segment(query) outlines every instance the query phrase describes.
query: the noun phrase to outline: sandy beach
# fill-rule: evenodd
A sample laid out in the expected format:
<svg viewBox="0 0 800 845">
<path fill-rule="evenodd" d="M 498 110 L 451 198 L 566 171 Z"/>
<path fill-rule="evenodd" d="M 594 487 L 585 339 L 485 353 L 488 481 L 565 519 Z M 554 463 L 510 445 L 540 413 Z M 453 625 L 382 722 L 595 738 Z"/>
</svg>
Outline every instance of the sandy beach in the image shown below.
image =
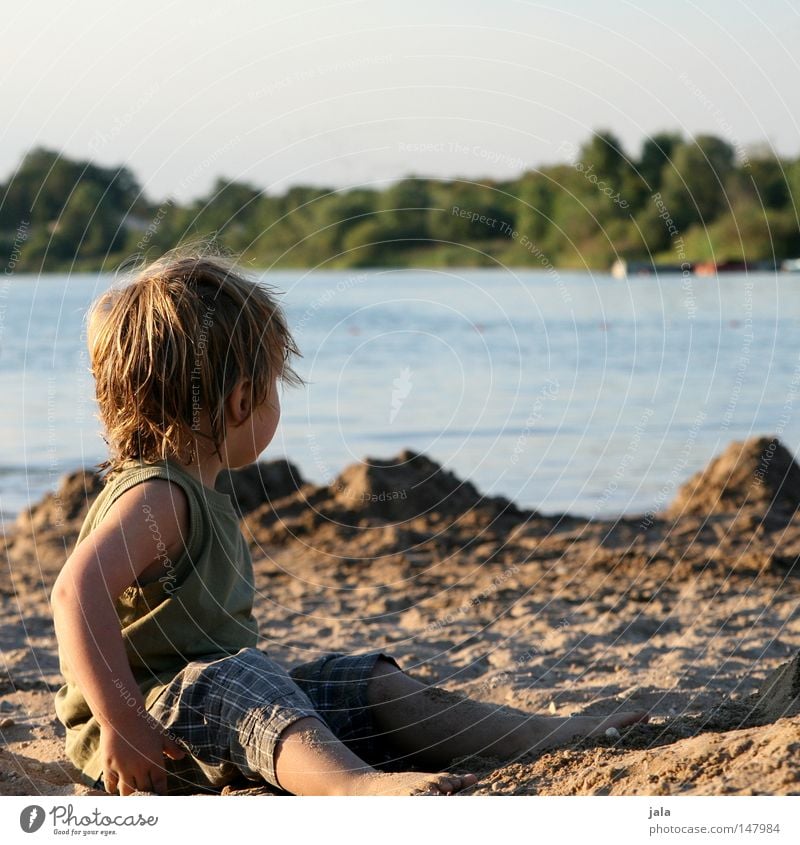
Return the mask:
<svg viewBox="0 0 800 845">
<path fill-rule="evenodd" d="M 372 456 L 345 468 L 330 486 L 306 483 L 286 461 L 264 462 L 220 478 L 218 488 L 233 494 L 254 561 L 261 646 L 287 667 L 328 651 L 360 651 L 379 647 L 393 654 L 410 674 L 452 691 L 528 712 L 607 714 L 619 709 L 648 708 L 652 722 L 624 730 L 620 736 L 574 742 L 566 747 L 509 761 L 467 759 L 454 768 L 475 771 L 482 779 L 470 794 L 571 795 L 800 794 L 800 702 L 800 624 L 796 584 L 800 554 L 800 470 L 784 447 L 769 437 L 734 444 L 679 489 L 663 512 L 603 521 L 542 515 L 481 492 L 425 456 L 406 451 L 385 460 Z M 94 472 L 79 470 L 62 478 L 59 489 L 22 514 L 5 536 L 0 569 L 0 795 L 89 795 L 63 753 L 63 733 L 51 703 L 61 682 L 48 595 L 59 569 L 74 545 L 83 517 L 102 484 Z M 251 783 L 224 793 L 253 792 Z"/>
</svg>

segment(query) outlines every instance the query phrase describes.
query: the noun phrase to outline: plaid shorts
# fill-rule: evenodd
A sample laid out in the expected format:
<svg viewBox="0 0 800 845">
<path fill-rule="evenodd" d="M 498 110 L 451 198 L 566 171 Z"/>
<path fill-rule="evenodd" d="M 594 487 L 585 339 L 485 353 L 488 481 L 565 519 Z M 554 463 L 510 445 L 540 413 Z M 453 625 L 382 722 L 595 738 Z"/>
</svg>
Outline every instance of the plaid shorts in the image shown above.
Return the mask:
<svg viewBox="0 0 800 845">
<path fill-rule="evenodd" d="M 262 650 L 250 647 L 222 659 L 189 662 L 149 706 L 148 711 L 187 752 L 182 760 L 163 759 L 167 775 L 167 794 L 218 793 L 223 786 L 241 778 L 278 786 L 273 759 L 280 734 L 292 723 L 304 717 L 314 717 L 324 722 L 335 736 L 371 766 L 390 759 L 390 752 L 380 743 L 368 709 L 366 694 L 368 680 L 379 657 L 400 668 L 393 658 L 378 651 L 360 655 L 330 654 L 286 672 Z M 101 776 L 94 786 L 104 789 Z"/>
</svg>

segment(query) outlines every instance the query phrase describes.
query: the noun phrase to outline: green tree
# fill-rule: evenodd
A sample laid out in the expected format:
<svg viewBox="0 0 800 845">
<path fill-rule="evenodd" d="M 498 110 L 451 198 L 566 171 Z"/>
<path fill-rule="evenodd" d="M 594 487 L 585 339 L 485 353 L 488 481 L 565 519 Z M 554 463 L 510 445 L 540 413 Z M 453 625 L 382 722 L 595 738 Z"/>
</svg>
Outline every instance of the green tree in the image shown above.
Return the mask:
<svg viewBox="0 0 800 845">
<path fill-rule="evenodd" d="M 518 201 L 515 228 L 533 242 L 539 242 L 543 240 L 551 226 L 551 218 L 553 213 L 555 196 L 555 185 L 543 173 L 535 172 L 530 172 L 524 174 L 517 183 L 517 191 Z"/>
<path fill-rule="evenodd" d="M 581 146 L 579 156 L 580 161 L 589 169 L 597 174 L 599 179 L 614 182 L 619 186 L 624 170 L 628 164 L 628 160 L 621 143 L 615 135 L 608 130 L 600 130 L 594 134 L 592 138 Z"/>
<path fill-rule="evenodd" d="M 251 215 L 254 208 L 261 196 L 261 190 L 246 183 L 218 178 L 207 195 L 195 201 L 192 206 L 196 213 L 198 227 L 214 229 L 221 232 L 238 224 Z"/>
<path fill-rule="evenodd" d="M 428 180 L 411 177 L 400 181 L 391 186 L 380 195 L 378 203 L 379 221 L 377 225 L 384 230 L 391 233 L 395 239 L 426 239 L 430 236 L 428 224 L 431 202 Z"/>
<path fill-rule="evenodd" d="M 651 194 L 659 191 L 661 187 L 665 168 L 671 159 L 674 152 L 683 142 L 682 136 L 676 133 L 660 132 L 644 140 L 640 156 L 636 163 L 636 167 Z"/>
<path fill-rule="evenodd" d="M 555 265 L 604 267 L 616 256 L 679 260 L 675 239 L 682 236 L 687 258 L 779 258 L 800 255 L 800 160 L 781 160 L 767 147 L 749 151 L 749 160 L 738 166 L 730 143 L 706 134 L 686 142 L 677 134 L 662 131 L 645 140 L 637 160 L 631 164 L 617 136 L 603 129 L 587 140 L 571 163 L 549 166 L 506 181 L 431 180 L 409 176 L 382 190 L 337 190 L 300 184 L 275 197 L 246 182 L 219 178 L 205 196 L 188 203 L 147 201 L 130 170 L 70 159 L 44 147 L 31 150 L 2 187 L 0 206 L 0 243 L 13 244 L 19 223 L 29 221 L 28 236 L 17 267 L 57 269 L 78 258 L 81 267 L 100 266 L 109 253 L 116 259 L 135 252 L 150 258 L 183 241 L 215 233 L 223 244 L 262 266 L 486 265 L 498 260 L 524 265 L 540 259 L 519 242 L 523 235 Z M 662 212 L 670 216 L 677 230 L 671 233 Z M 659 206 L 651 194 L 661 193 Z"/>
<path fill-rule="evenodd" d="M 338 251 L 341 247 L 346 236 L 355 227 L 371 219 L 375 213 L 377 207 L 378 199 L 375 191 L 366 189 L 357 189 L 335 194 L 328 199 L 322 208 L 327 219 L 327 224 L 332 227 L 331 237 L 333 247 Z"/>
<path fill-rule="evenodd" d="M 672 166 L 667 168 L 662 181 L 662 193 L 665 204 L 672 218 L 680 229 L 685 229 L 695 222 L 709 224 L 726 209 L 728 204 L 725 192 L 725 186 L 734 168 L 734 149 L 730 144 L 714 136 L 701 135 L 692 140 L 677 147 L 672 160 Z"/>
<path fill-rule="evenodd" d="M 770 152 L 750 159 L 745 166 L 734 169 L 730 175 L 726 186 L 731 205 L 735 207 L 750 205 L 759 208 L 779 209 L 788 206 L 790 199 L 790 185 L 787 179 L 787 164 Z"/>
</svg>

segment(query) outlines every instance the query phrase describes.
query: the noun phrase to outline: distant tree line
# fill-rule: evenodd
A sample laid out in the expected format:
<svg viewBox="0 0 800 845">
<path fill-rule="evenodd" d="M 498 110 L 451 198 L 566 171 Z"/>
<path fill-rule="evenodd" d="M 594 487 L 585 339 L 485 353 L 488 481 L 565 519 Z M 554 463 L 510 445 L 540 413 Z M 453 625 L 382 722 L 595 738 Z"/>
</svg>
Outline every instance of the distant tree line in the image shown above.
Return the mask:
<svg viewBox="0 0 800 845">
<path fill-rule="evenodd" d="M 567 161 L 526 172 L 513 180 L 436 180 L 409 176 L 383 189 L 294 186 L 276 197 L 248 183 L 219 178 L 207 195 L 183 204 L 173 200 L 150 201 L 128 167 L 103 168 L 87 161 L 74 161 L 43 147 L 30 151 L 0 189 L 0 246 L 17 271 L 109 269 L 133 255 L 153 256 L 184 241 L 213 236 L 224 247 L 262 267 L 477 266 L 509 265 L 607 269 L 616 258 L 675 263 L 679 261 L 769 261 L 800 256 L 800 159 L 781 158 L 766 146 L 744 151 L 711 134 L 688 139 L 668 131 L 646 139 L 637 157 L 628 155 L 614 134 L 601 130 L 579 148 L 564 143 L 559 151 Z"/>
</svg>

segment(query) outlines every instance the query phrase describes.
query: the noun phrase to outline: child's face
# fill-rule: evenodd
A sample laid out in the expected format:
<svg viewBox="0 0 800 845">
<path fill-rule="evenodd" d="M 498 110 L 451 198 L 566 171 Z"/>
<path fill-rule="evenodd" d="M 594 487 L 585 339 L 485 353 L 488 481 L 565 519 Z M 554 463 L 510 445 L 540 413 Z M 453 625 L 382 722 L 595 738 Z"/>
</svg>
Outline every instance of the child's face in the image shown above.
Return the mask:
<svg viewBox="0 0 800 845">
<path fill-rule="evenodd" d="M 227 401 L 226 416 L 229 424 L 222 448 L 225 464 L 228 468 L 240 468 L 256 462 L 273 438 L 280 418 L 280 406 L 277 379 L 273 379 L 264 402 L 250 410 L 247 400 L 250 395 L 251 383 L 246 377 L 238 382 Z"/>
<path fill-rule="evenodd" d="M 276 378 L 271 384 L 270 391 L 265 401 L 255 409 L 250 418 L 250 422 L 252 430 L 252 435 L 248 440 L 253 449 L 254 455 L 251 462 L 256 461 L 272 440 L 278 425 L 281 413 L 277 380 Z"/>
</svg>

